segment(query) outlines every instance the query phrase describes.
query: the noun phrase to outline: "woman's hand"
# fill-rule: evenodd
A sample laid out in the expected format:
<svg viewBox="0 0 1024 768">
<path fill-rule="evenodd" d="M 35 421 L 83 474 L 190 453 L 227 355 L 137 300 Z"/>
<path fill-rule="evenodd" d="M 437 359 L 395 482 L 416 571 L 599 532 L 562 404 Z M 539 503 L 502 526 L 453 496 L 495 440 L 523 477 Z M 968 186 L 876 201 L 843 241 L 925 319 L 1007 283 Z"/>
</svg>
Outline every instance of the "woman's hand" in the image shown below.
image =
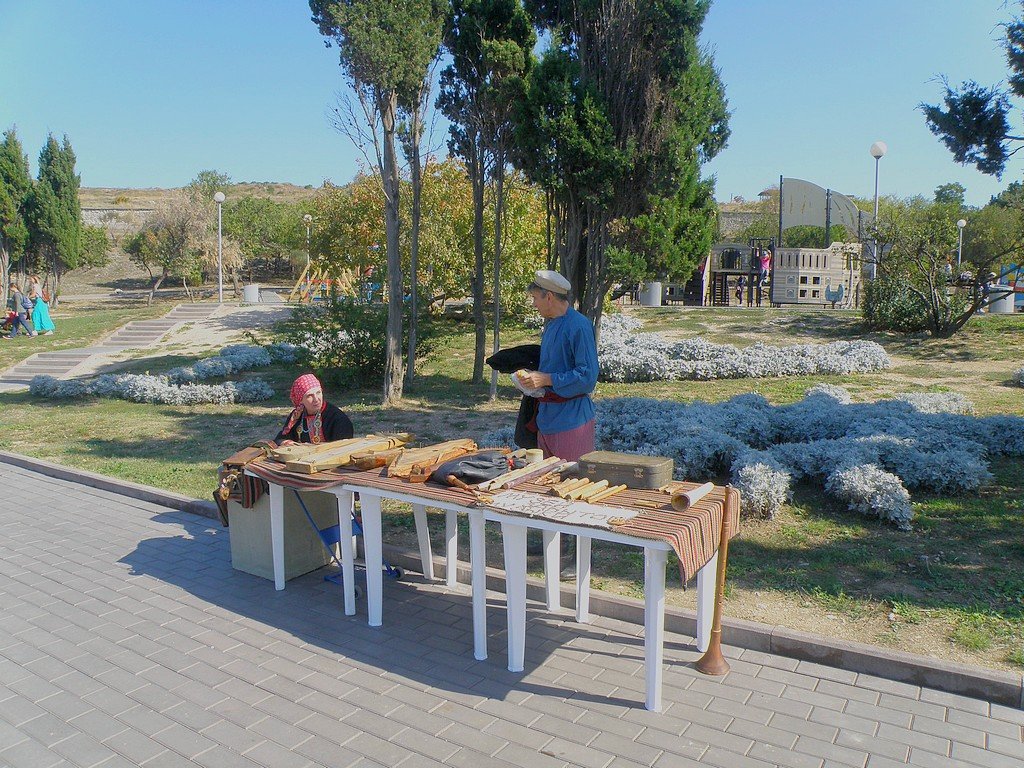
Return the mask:
<svg viewBox="0 0 1024 768">
<path fill-rule="evenodd" d="M 299 444 L 295 441 L 291 440 L 284 440 L 278 445 L 281 447 L 296 445 L 298 445 Z"/>
</svg>

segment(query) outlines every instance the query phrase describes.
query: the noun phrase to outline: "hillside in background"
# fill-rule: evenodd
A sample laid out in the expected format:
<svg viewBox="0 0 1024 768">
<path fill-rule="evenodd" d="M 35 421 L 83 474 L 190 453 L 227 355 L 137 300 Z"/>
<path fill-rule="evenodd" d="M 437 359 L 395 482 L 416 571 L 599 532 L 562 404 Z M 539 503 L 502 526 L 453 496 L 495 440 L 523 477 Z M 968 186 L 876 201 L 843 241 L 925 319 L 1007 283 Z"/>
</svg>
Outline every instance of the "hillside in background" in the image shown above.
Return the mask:
<svg viewBox="0 0 1024 768">
<path fill-rule="evenodd" d="M 151 209 L 166 200 L 179 190 L 174 188 L 168 189 L 154 188 L 138 189 L 94 187 L 82 187 L 79 193 L 82 209 Z M 311 198 L 315 195 L 317 188 L 310 186 L 304 187 L 286 183 L 272 182 L 245 182 L 232 185 L 224 192 L 229 199 L 251 196 L 272 199 L 279 202 L 292 203 Z"/>
</svg>

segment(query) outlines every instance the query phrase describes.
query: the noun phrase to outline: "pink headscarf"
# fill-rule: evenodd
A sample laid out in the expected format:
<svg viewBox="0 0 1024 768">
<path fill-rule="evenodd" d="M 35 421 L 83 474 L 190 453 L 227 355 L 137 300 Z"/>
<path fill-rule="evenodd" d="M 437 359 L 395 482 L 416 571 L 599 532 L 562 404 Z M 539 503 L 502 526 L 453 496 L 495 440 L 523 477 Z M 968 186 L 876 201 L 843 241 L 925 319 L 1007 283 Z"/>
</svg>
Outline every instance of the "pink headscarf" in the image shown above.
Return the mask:
<svg viewBox="0 0 1024 768">
<path fill-rule="evenodd" d="M 312 443 L 319 443 L 323 441 L 322 414 L 326 410 L 327 402 L 323 400 L 320 412 L 311 417 L 306 414 L 303 402 L 304 397 L 311 391 L 315 389 L 322 389 L 322 385 L 314 374 L 304 374 L 296 379 L 290 390 L 290 399 L 294 407 L 283 431 L 286 436 L 301 419 L 305 419 Z"/>
<path fill-rule="evenodd" d="M 302 403 L 305 396 L 311 391 L 315 389 L 322 389 L 321 383 L 314 374 L 309 373 L 298 377 L 294 382 L 290 391 L 290 399 L 294 407 L 299 407 Z"/>
</svg>

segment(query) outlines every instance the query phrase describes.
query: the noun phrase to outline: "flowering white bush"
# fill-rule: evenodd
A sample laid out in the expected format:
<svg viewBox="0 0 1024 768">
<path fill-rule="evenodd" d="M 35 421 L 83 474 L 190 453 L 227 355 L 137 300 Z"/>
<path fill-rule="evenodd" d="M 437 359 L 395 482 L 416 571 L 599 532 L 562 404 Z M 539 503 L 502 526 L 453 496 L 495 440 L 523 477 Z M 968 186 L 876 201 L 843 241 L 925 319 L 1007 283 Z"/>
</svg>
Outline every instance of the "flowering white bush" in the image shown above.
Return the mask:
<svg viewBox="0 0 1024 768">
<path fill-rule="evenodd" d="M 871 464 L 838 470 L 829 476 L 825 484 L 825 490 L 843 500 L 848 501 L 850 509 L 871 516 L 892 521 L 902 530 L 909 530 L 913 514 L 908 493 L 901 483 L 900 478 Z"/>
<path fill-rule="evenodd" d="M 1013 373 L 1012 379 L 1020 386 L 1024 387 L 1024 367 L 1023 367 Z"/>
<path fill-rule="evenodd" d="M 260 367 L 268 367 L 273 361 L 288 363 L 295 362 L 297 348 L 290 344 L 274 344 L 267 347 L 252 345 L 232 345 L 224 347 L 218 356 L 201 360 L 190 366 L 180 367 L 169 370 L 166 375 L 171 382 L 178 384 L 193 383 L 213 378 L 223 377 Z"/>
<path fill-rule="evenodd" d="M 267 347 L 248 345 L 233 345 L 225 347 L 218 356 L 198 361 L 191 366 L 174 368 L 162 375 L 106 374 L 90 379 L 66 381 L 43 375 L 34 377 L 30 384 L 30 394 L 54 400 L 90 396 L 109 397 L 144 403 L 157 403 L 177 405 L 224 404 L 265 401 L 273 397 L 273 391 L 267 383 L 259 379 L 205 386 L 196 382 L 212 378 L 223 377 L 255 368 L 268 366 L 273 362 L 295 362 L 296 346 L 289 344 L 274 344 Z"/>
<path fill-rule="evenodd" d="M 719 403 L 683 403 L 642 398 L 619 398 L 597 401 L 596 442 L 599 449 L 671 457 L 677 479 L 700 481 L 728 476 L 741 493 L 744 514 L 772 517 L 790 496 L 792 483 L 802 481 L 817 485 L 858 511 L 907 528 L 912 518 L 909 490 L 945 494 L 970 493 L 989 480 L 988 458 L 999 455 L 1024 457 L 1024 418 L 1012 416 L 972 417 L 972 404 L 960 395 L 946 393 L 902 395 L 894 399 L 856 404 L 842 387 L 818 385 L 809 389 L 802 401 L 774 407 L 759 395 L 747 394 Z M 512 432 L 506 427 L 481 439 L 488 444 L 510 444 Z"/>
<path fill-rule="evenodd" d="M 133 374 L 107 375 L 89 380 L 61 380 L 45 375 L 34 376 L 30 384 L 30 393 L 35 396 L 51 399 L 62 399 L 82 397 L 91 395 L 116 398 L 142 403 L 157 403 L 175 405 L 224 404 L 265 401 L 273 397 L 273 391 L 267 383 L 259 379 L 213 385 L 195 384 L 175 384 L 165 376 L 137 375 Z"/>
<path fill-rule="evenodd" d="M 867 341 L 836 342 L 822 345 L 795 345 L 779 347 L 757 343 L 743 350 L 731 345 L 714 344 L 700 337 L 672 342 L 655 333 L 635 333 L 643 325 L 639 320 L 616 314 L 603 319 L 599 350 L 601 380 L 617 382 L 671 380 L 708 380 L 712 379 L 860 373 L 881 370 L 891 365 L 891 360 L 879 344 Z"/>
</svg>

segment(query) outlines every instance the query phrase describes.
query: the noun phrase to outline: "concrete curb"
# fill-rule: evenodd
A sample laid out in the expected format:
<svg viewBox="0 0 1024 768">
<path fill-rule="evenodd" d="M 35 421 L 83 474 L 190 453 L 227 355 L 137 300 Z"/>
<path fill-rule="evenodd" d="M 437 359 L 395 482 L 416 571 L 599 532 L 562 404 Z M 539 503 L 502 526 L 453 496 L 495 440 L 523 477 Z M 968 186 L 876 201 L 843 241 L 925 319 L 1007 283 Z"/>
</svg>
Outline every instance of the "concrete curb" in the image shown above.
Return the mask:
<svg viewBox="0 0 1024 768">
<path fill-rule="evenodd" d="M 1024 674 L 1003 672 L 970 665 L 956 664 L 907 653 L 805 633 L 783 627 L 736 619 L 723 619 L 723 642 L 728 645 L 775 654 L 854 672 L 980 699 L 1010 707 L 1024 709 Z M 57 478 L 217 520 L 218 514 L 214 503 L 143 485 L 71 468 L 10 452 L 0 451 L 0 462 Z M 640 601 L 591 590 L 591 612 L 596 615 L 642 626 L 644 622 L 644 604 Z M 666 607 L 665 626 L 668 631 L 691 636 L 697 634 L 695 613 Z M 385 555 L 388 562 L 418 573 L 421 565 L 417 553 L 385 545 Z M 504 573 L 488 567 L 487 587 L 504 593 Z M 528 579 L 528 597 L 543 602 L 546 593 L 543 580 Z M 561 589 L 561 605 L 573 609 L 575 600 L 574 587 Z M 459 581 L 468 582 L 470 577 L 468 564 L 460 564 Z M 444 561 L 435 557 L 435 569 L 443 573 Z"/>
</svg>

